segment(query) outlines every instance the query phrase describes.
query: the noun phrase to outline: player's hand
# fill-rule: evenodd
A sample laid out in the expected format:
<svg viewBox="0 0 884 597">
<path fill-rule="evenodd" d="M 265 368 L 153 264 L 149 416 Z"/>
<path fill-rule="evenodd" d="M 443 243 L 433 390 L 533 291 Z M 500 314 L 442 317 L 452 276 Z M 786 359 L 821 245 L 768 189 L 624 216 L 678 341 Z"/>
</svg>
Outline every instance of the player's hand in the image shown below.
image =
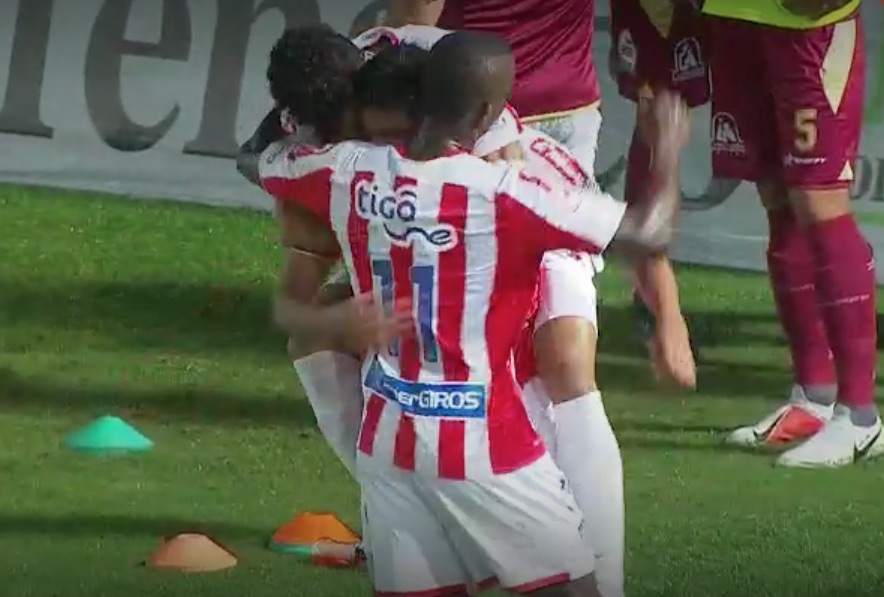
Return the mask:
<svg viewBox="0 0 884 597">
<path fill-rule="evenodd" d="M 391 310 L 376 302 L 371 294 L 360 295 L 328 308 L 326 316 L 330 324 L 330 331 L 336 342 L 344 351 L 361 354 L 369 350 L 382 350 L 397 338 L 413 333 L 412 308 L 409 300 L 397 300 Z"/>
<path fill-rule="evenodd" d="M 659 318 L 655 335 L 648 343 L 651 361 L 656 378 L 663 382 L 672 382 L 681 387 L 688 388 L 696 388 L 696 364 L 691 348 L 689 332 L 683 316 Z"/>
</svg>

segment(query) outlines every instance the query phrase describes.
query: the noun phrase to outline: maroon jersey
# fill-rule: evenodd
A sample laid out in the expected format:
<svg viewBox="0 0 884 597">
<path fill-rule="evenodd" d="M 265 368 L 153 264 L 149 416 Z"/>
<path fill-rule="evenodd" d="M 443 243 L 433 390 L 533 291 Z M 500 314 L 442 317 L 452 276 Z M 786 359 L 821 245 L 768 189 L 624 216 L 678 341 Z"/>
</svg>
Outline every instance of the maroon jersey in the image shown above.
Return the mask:
<svg viewBox="0 0 884 597">
<path fill-rule="evenodd" d="M 590 0 L 447 0 L 438 24 L 445 29 L 463 29 L 489 32 L 506 39 L 513 49 L 517 68 L 516 83 L 513 90 L 512 104 L 520 116 L 528 118 L 578 109 L 598 102 L 600 95 L 596 72 L 591 53 L 594 24 L 594 2 Z"/>
</svg>

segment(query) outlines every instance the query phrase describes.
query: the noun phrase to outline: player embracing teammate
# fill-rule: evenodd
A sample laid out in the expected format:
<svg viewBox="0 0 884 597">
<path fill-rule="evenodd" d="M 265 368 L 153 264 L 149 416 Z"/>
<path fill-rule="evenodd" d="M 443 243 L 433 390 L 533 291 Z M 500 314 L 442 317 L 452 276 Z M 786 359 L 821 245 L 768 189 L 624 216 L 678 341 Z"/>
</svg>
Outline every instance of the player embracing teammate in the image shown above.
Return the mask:
<svg viewBox="0 0 884 597">
<path fill-rule="evenodd" d="M 598 321 L 595 315 L 594 274 L 601 271 L 602 260 L 551 251 L 544 259 L 541 291 L 545 299 L 533 329 L 533 357 L 536 375 L 526 389 L 544 400 L 528 400 L 529 411 L 539 430 L 547 429 L 548 445 L 571 483 L 579 504 L 584 506 L 587 527 L 592 529 L 598 565 L 598 579 L 605 595 L 623 594 L 624 519 L 622 465 L 618 443 L 608 420 L 595 378 L 595 363 Z M 601 120 L 599 84 L 591 53 L 594 24 L 594 3 L 583 0 L 521 0 L 513 2 L 444 0 L 391 0 L 387 19 L 395 25 L 417 22 L 453 29 L 477 30 L 502 36 L 513 47 L 517 73 L 511 101 L 527 129 L 541 130 L 567 149 L 571 159 L 592 181 Z M 651 295 L 662 298 L 650 306 L 663 305 L 653 344 L 655 365 L 683 386 L 695 384 L 695 367 L 684 323 L 671 270 L 668 278 L 658 274 L 658 263 L 668 264 L 664 257 L 654 257 L 634 267 L 638 278 Z M 636 197 L 649 189 L 635 189 Z"/>
<path fill-rule="evenodd" d="M 621 248 L 661 250 L 667 242 L 677 203 L 677 147 L 684 141 L 680 106 L 667 96 L 658 103 L 659 138 L 656 195 L 639 207 L 626 209 L 596 190 L 565 190 L 516 167 L 486 162 L 466 153 L 500 111 L 511 88 L 512 62 L 507 45 L 491 35 L 451 34 L 433 48 L 422 86 L 422 121 L 410 143 L 400 149 L 352 142 L 317 148 L 298 144 L 272 146 L 261 160 L 262 183 L 283 205 L 306 211 L 320 226 L 294 232 L 289 242 L 300 253 L 326 256 L 336 241 L 356 288 L 358 297 L 330 309 L 301 305 L 301 318 L 290 312 L 288 321 L 318 334 L 370 331 L 363 377 L 367 400 L 361 427 L 357 471 L 366 504 L 365 532 L 376 589 L 401 594 L 443 590 L 456 595 L 493 576 L 510 589 L 547 594 L 594 594 L 592 553 L 585 550 L 569 489 L 525 416 L 511 364 L 520 329 L 533 303 L 542 254 L 556 248 L 596 252 L 612 237 Z M 271 90 L 281 107 L 287 110 L 298 90 L 284 83 L 285 67 Z M 386 320 L 374 305 L 398 304 L 406 310 Z M 393 339 L 404 322 L 413 333 Z M 282 47 L 275 57 L 284 63 L 290 49 Z"/>
</svg>

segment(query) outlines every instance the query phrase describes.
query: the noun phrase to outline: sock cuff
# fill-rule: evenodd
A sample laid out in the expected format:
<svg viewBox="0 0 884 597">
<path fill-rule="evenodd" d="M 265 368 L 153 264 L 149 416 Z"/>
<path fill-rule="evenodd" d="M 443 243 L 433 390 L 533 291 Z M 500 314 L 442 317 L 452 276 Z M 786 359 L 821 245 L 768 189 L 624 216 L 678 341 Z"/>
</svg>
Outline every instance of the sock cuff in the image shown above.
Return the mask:
<svg viewBox="0 0 884 597">
<path fill-rule="evenodd" d="M 582 413 L 594 412 L 599 409 L 604 413 L 604 408 L 600 391 L 596 390 L 576 398 L 554 405 L 554 410 L 557 417 L 566 417 L 574 415 L 578 416 Z"/>
<path fill-rule="evenodd" d="M 361 367 L 361 362 L 351 355 L 342 352 L 329 350 L 322 350 L 291 361 L 293 365 L 296 369 L 304 366 L 308 367 L 321 365 L 342 366 L 352 366 Z"/>
<path fill-rule="evenodd" d="M 301 378 L 310 377 L 340 378 L 344 376 L 354 376 L 361 377 L 361 362 L 348 354 L 335 351 L 319 351 L 293 361 L 292 364 L 296 372 Z"/>
</svg>

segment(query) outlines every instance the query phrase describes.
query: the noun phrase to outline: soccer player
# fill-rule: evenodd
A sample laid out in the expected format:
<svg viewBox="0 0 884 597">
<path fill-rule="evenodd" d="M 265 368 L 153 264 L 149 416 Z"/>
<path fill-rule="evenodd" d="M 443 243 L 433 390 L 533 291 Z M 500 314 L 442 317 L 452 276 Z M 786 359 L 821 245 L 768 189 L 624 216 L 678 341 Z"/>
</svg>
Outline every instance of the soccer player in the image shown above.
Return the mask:
<svg viewBox="0 0 884 597">
<path fill-rule="evenodd" d="M 286 32 L 272 51 L 268 79 L 271 87 L 288 85 L 287 96 L 292 99 L 289 108 L 274 107 L 263 120 L 253 136 L 242 147 L 237 160 L 237 168 L 249 180 L 257 183 L 257 156 L 271 143 L 290 133 L 303 143 L 322 144 L 358 136 L 359 126 L 353 117 L 351 88 L 354 72 L 363 64 L 360 50 L 371 53 L 389 42 L 400 43 L 392 30 L 380 28 L 361 37 L 356 45 L 326 26 L 294 28 Z M 305 335 L 288 341 L 288 352 L 316 417 L 318 426 L 335 453 L 352 474 L 355 463 L 356 440 L 362 409 L 362 397 L 358 361 L 345 346 L 320 342 L 315 336 Z M 296 218 L 290 213 L 279 213 L 280 221 L 284 222 L 283 243 L 288 249 L 282 279 L 283 293 L 293 300 L 307 300 L 318 278 L 323 278 L 338 258 L 325 253 L 317 254 L 304 251 L 290 239 L 300 231 L 316 224 L 309 213 Z M 517 120 L 501 117 L 496 124 L 477 141 L 476 147 L 493 147 L 487 153 L 506 158 L 514 142 L 517 148 L 521 127 Z M 323 294 L 312 298 L 327 303 L 345 298 L 349 282 L 345 276 L 334 275 L 326 281 Z M 431 27 L 413 27 L 398 31 L 399 35 L 428 47 L 447 32 Z M 277 204 L 277 210 L 290 212 L 297 209 L 291 205 Z M 293 72 L 281 73 L 273 65 L 283 63 Z M 375 129 L 374 134 L 383 140 L 383 133 Z"/>
<path fill-rule="evenodd" d="M 511 44 L 515 56 L 517 73 L 511 101 L 520 119 L 566 146 L 582 170 L 594 178 L 594 165 L 601 122 L 599 104 L 600 93 L 591 51 L 594 22 L 594 2 L 585 0 L 522 0 L 507 2 L 492 0 L 390 0 L 386 22 L 393 27 L 411 24 L 436 25 L 449 29 L 479 30 L 499 35 Z M 556 441 L 561 444 L 560 465 L 575 486 L 587 485 L 594 465 L 585 454 L 601 454 L 611 478 L 617 478 L 619 459 L 607 458 L 620 452 L 613 435 L 601 445 L 607 434 L 593 435 L 590 429 L 610 427 L 597 393 L 594 372 L 587 364 L 595 361 L 596 329 L 592 321 L 573 311 L 562 310 L 556 318 L 542 317 L 533 341 L 535 363 L 543 391 L 565 424 L 556 427 Z M 578 264 L 560 253 L 552 252 L 545 257 L 543 268 L 550 273 L 543 287 L 553 293 L 559 284 L 567 289 L 587 285 L 586 269 L 573 275 Z M 596 539 L 602 541 L 611 536 L 614 545 L 610 550 L 597 544 L 601 552 L 621 553 L 622 532 L 611 531 Z M 678 369 L 678 350 L 659 351 L 661 357 L 670 359 L 670 370 Z M 608 525 L 622 518 L 611 512 L 606 521 Z M 623 585 L 616 580 L 604 584 Z M 601 258 L 596 258 L 593 263 L 601 265 Z M 571 302 L 567 306 L 573 308 L 579 303 Z M 566 291 L 562 296 L 573 296 Z"/>
<path fill-rule="evenodd" d="M 709 76 L 704 49 L 701 16 L 699 10 L 689 1 L 657 0 L 650 2 L 635 0 L 610 0 L 610 26 L 612 41 L 609 67 L 621 96 L 636 104 L 636 123 L 628 152 L 625 187 L 625 201 L 632 201 L 642 196 L 651 160 L 651 152 L 646 142 L 648 123 L 648 101 L 657 89 L 672 89 L 679 93 L 690 108 L 706 104 L 709 99 Z M 681 311 L 675 275 L 667 258 L 662 257 L 641 265 L 642 276 L 637 279 L 634 303 L 639 319 L 649 318 L 659 332 L 651 341 L 652 353 L 670 351 L 676 355 L 668 358 L 676 360 L 678 353 L 692 359 L 687 327 Z M 655 280 L 652 284 L 642 283 L 642 278 Z M 668 338 L 668 342 L 660 342 L 659 338 Z"/>
<path fill-rule="evenodd" d="M 590 429 L 586 429 L 585 420 L 553 408 L 537 372 L 533 338 L 534 332 L 559 317 L 574 317 L 586 322 L 595 335 L 597 329 L 596 292 L 593 280 L 596 269 L 593 255 L 564 252 L 558 260 L 545 259 L 541 270 L 540 309 L 517 352 L 517 376 L 522 386 L 526 410 L 553 458 L 566 474 L 577 502 L 584 514 L 587 534 L 592 537 L 596 556 L 596 576 L 602 595 L 623 595 L 624 532 L 622 464 L 617 441 L 607 417 L 598 390 L 589 404 L 593 410 Z M 355 79 L 354 91 L 368 137 L 400 140 L 407 137 L 417 116 L 415 83 L 423 57 L 421 50 L 407 44 L 383 49 L 361 68 Z M 520 139 L 526 172 L 571 188 L 593 185 L 592 179 L 562 145 L 538 130 L 526 126 Z M 673 371 L 662 362 L 659 370 L 690 386 L 695 376 L 692 358 L 675 364 L 680 368 Z M 593 341 L 592 353 L 583 367 L 595 387 L 595 345 Z M 581 437 L 574 450 L 569 448 L 568 437 Z M 493 151 L 495 146 L 488 144 L 484 150 Z"/>
<path fill-rule="evenodd" d="M 360 437 L 358 469 L 365 507 L 364 528 L 375 590 L 402 594 L 445 589 L 447 594 L 467 594 L 467 585 L 494 576 L 505 586 L 528 594 L 595 595 L 591 557 L 577 529 L 576 504 L 525 415 L 511 371 L 511 356 L 520 328 L 532 304 L 542 253 L 555 248 L 596 251 L 612 237 L 630 246 L 661 249 L 668 241 L 678 201 L 675 146 L 684 143 L 680 107 L 670 96 L 660 96 L 657 106 L 661 128 L 655 173 L 660 195 L 639 208 L 624 208 L 609 197 L 590 191 L 563 193 L 509 165 L 487 163 L 464 152 L 503 107 L 511 83 L 512 61 L 507 45 L 492 36 L 456 33 L 439 42 L 432 51 L 422 91 L 424 121 L 404 154 L 395 148 L 350 142 L 317 149 L 300 146 L 271 148 L 261 161 L 262 183 L 278 200 L 299 202 L 325 221 L 339 243 L 358 291 L 373 296 L 373 305 L 396 299 L 413 302 L 407 313 L 415 332 L 388 346 L 385 319 L 360 295 L 343 308 L 282 310 L 291 326 L 335 335 L 355 329 L 381 331 L 382 348 L 372 341 L 364 369 L 367 401 Z M 367 315 L 362 325 L 350 315 L 361 311 Z M 276 98 L 285 107 L 289 98 Z"/>
<path fill-rule="evenodd" d="M 837 467 L 884 453 L 881 423 L 874 403 L 876 354 L 875 283 L 873 253 L 851 213 L 849 192 L 861 129 L 864 95 L 864 53 L 858 0 L 742 0 L 738 3 L 721 0 L 706 0 L 703 10 L 708 16 L 710 37 L 715 45 L 711 53 L 713 168 L 716 176 L 755 182 L 769 221 L 768 269 L 779 318 L 790 348 L 795 382 L 789 401 L 755 425 L 738 429 L 728 439 L 742 445 L 801 443 L 780 455 L 778 464 L 799 467 Z"/>
</svg>

